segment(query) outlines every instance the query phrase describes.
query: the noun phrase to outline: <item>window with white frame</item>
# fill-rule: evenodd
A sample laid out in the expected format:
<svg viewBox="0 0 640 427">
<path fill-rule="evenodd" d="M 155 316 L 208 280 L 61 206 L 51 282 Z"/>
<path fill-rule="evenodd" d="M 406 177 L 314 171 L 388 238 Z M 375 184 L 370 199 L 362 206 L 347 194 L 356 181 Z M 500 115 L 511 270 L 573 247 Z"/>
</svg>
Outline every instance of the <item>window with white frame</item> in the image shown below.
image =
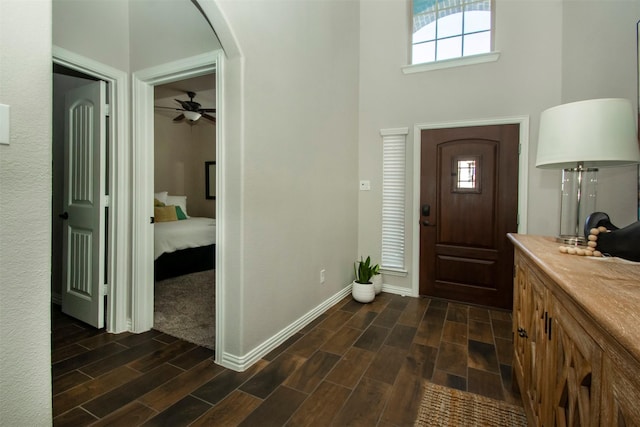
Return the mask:
<svg viewBox="0 0 640 427">
<path fill-rule="evenodd" d="M 486 53 L 491 52 L 492 26 L 492 0 L 412 0 L 412 64 L 425 63 Z"/>
<path fill-rule="evenodd" d="M 386 129 L 380 131 L 383 141 L 383 165 L 382 200 L 382 241 L 381 268 L 386 270 L 405 271 L 405 204 L 406 182 L 406 136 L 408 132 L 408 128 Z"/>
</svg>

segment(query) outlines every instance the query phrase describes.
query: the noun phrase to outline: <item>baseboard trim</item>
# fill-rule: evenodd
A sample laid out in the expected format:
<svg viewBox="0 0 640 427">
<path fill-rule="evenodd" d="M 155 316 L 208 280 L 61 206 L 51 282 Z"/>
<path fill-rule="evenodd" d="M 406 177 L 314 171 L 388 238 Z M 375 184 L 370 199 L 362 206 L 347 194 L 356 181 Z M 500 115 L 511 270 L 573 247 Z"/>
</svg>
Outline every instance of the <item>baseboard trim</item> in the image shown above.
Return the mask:
<svg viewBox="0 0 640 427">
<path fill-rule="evenodd" d="M 420 294 L 415 294 L 411 288 L 402 287 L 391 285 L 383 284 L 382 291 L 384 292 L 391 293 L 403 296 L 416 297 L 420 296 L 418 295 Z"/>
<path fill-rule="evenodd" d="M 241 372 L 245 371 L 257 361 L 266 355 L 314 320 L 319 316 L 346 296 L 351 293 L 351 283 L 305 314 L 273 336 L 246 354 L 241 356 L 235 355 L 228 353 L 223 353 L 221 359 L 220 364 L 226 368 Z"/>
</svg>

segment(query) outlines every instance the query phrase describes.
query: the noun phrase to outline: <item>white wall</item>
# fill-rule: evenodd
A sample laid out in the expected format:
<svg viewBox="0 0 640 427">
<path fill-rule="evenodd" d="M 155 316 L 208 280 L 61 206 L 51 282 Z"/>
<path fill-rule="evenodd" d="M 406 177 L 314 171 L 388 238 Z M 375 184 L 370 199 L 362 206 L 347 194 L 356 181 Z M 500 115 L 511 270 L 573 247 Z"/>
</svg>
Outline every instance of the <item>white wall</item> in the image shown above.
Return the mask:
<svg viewBox="0 0 640 427">
<path fill-rule="evenodd" d="M 0 1 L 0 103 L 11 105 L 11 145 L 0 145 L 0 424 L 10 426 L 50 426 L 52 413 L 51 398 L 50 320 L 51 164 L 51 67 L 51 6 L 49 1 Z"/>
<path fill-rule="evenodd" d="M 418 124 L 524 115 L 530 116 L 528 204 L 528 234 L 555 235 L 559 230 L 559 172 L 535 169 L 539 115 L 545 109 L 565 102 L 596 97 L 624 97 L 634 100 L 637 81 L 635 71 L 635 24 L 639 16 L 637 1 L 581 1 L 497 0 L 495 4 L 495 49 L 502 53 L 497 62 L 404 75 L 400 68 L 408 63 L 409 2 L 363 0 L 361 4 L 360 103 L 360 179 L 371 179 L 372 191 L 360 193 L 359 231 L 359 252 L 379 258 L 381 231 L 381 178 L 382 146 L 379 130 L 385 128 L 408 127 L 408 164 L 410 177 L 420 171 L 413 171 L 413 126 Z M 600 176 L 599 207 L 626 225 L 635 219 L 637 202 L 635 166 L 625 170 L 603 171 Z M 385 283 L 410 288 L 418 267 L 412 265 L 413 225 L 407 222 L 407 266 L 410 272 L 406 277 L 385 276 Z M 413 210 L 413 179 L 409 178 L 407 207 L 411 219 Z"/>
<path fill-rule="evenodd" d="M 231 284 L 228 289 L 242 297 L 242 305 L 236 315 L 241 323 L 242 340 L 229 343 L 236 354 L 244 354 L 301 316 L 352 281 L 352 264 L 357 254 L 357 208 L 358 38 L 359 7 L 356 1 L 223 1 L 218 4 L 227 20 L 242 52 L 240 60 L 233 59 L 226 65 L 240 74 L 231 77 L 227 91 L 238 84 L 242 98 L 228 104 L 232 113 L 239 104 L 241 139 L 228 139 L 226 165 L 230 170 L 225 180 L 238 173 L 240 181 L 228 184 L 239 187 L 241 201 L 229 200 L 227 219 L 230 227 L 238 227 L 240 241 L 240 264 L 229 266 L 230 274 L 240 276 L 239 289 Z M 319 285 L 319 272 L 326 268 L 326 284 Z M 233 116 L 226 125 L 236 125 Z M 241 170 L 231 170 L 238 163 Z"/>
</svg>

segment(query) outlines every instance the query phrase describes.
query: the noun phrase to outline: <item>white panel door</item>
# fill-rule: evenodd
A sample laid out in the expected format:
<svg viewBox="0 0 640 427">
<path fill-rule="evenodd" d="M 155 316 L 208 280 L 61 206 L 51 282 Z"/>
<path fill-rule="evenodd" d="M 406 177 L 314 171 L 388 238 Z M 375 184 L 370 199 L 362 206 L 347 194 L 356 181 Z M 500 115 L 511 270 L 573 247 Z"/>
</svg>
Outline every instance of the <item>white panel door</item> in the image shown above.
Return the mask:
<svg viewBox="0 0 640 427">
<path fill-rule="evenodd" d="M 64 213 L 60 215 L 65 219 L 63 239 L 63 271 L 62 312 L 98 328 L 104 327 L 104 304 L 103 291 L 105 264 L 105 163 L 106 141 L 106 82 L 99 81 L 69 91 L 65 96 L 65 134 Z"/>
</svg>

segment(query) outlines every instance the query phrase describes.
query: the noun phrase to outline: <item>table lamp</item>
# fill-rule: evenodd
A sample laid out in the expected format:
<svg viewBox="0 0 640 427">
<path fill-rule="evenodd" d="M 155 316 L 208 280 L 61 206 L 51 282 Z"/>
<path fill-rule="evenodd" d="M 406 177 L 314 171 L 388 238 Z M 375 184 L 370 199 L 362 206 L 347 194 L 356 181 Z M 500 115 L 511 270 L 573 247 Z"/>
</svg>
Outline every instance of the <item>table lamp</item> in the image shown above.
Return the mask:
<svg viewBox="0 0 640 427">
<path fill-rule="evenodd" d="M 560 225 L 560 234 L 557 240 L 566 244 L 582 245 L 586 243 L 583 233 L 584 225 L 587 216 L 595 211 L 597 176 L 598 167 L 622 166 L 640 162 L 640 152 L 636 135 L 636 126 L 631 102 L 625 99 L 609 98 L 580 101 L 564 104 L 542 111 L 540 122 L 536 167 L 547 169 L 562 169 Z"/>
</svg>

